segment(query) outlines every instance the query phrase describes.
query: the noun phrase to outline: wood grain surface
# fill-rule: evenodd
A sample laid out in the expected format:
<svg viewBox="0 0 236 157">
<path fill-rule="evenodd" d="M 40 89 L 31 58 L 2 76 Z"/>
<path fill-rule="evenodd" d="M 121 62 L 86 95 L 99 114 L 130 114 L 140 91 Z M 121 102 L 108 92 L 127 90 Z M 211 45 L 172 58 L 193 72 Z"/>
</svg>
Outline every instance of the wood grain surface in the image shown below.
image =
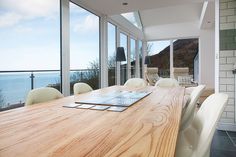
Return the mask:
<svg viewBox="0 0 236 157">
<path fill-rule="evenodd" d="M 64 98 L 48 102 L 6 111 L 0 113 L 0 157 L 66 157 L 108 157 L 112 156 L 135 157 L 173 157 L 175 150 L 181 114 L 184 92 L 184 87 L 169 88 L 149 87 L 138 90 L 143 91 L 153 91 L 151 94 L 122 112 L 100 111 L 86 109 L 64 108 L 63 105 L 72 103 L 76 100 L 82 100 L 100 94 L 108 93 L 112 91 L 123 90 L 136 90 L 138 89 L 131 89 L 120 86 L 113 86 L 88 93 Z"/>
</svg>

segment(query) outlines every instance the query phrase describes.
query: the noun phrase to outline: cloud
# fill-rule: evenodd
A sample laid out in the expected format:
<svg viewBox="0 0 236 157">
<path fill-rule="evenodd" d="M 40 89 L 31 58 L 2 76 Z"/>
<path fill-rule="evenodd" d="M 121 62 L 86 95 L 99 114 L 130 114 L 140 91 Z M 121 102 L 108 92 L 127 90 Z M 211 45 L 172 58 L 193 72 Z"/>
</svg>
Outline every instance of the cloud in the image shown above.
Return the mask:
<svg viewBox="0 0 236 157">
<path fill-rule="evenodd" d="M 7 27 L 12 26 L 16 24 L 21 20 L 22 20 L 22 16 L 12 12 L 8 12 L 10 13 L 7 13 L 0 15 L 0 28 L 3 27 Z"/>
<path fill-rule="evenodd" d="M 27 33 L 31 33 L 33 30 L 33 29 L 29 27 L 17 26 L 15 29 L 14 27 L 14 31 L 18 33 L 23 33 L 23 34 Z"/>
<path fill-rule="evenodd" d="M 41 17 L 48 18 L 53 18 L 55 14 L 58 14 L 59 10 L 59 1 L 57 0 L 1 0 L 0 3 L 0 12 L 1 10 L 0 19 L 0 27 L 4 27 L 11 26 L 15 25 L 19 23 L 23 20 L 30 20 Z"/>
<path fill-rule="evenodd" d="M 97 31 L 99 27 L 99 18 L 97 16 L 90 14 L 92 15 L 87 15 L 83 20 L 79 19 L 77 22 L 77 23 L 74 24 L 73 31 L 76 32 L 80 32 L 87 33 L 93 31 Z"/>
</svg>

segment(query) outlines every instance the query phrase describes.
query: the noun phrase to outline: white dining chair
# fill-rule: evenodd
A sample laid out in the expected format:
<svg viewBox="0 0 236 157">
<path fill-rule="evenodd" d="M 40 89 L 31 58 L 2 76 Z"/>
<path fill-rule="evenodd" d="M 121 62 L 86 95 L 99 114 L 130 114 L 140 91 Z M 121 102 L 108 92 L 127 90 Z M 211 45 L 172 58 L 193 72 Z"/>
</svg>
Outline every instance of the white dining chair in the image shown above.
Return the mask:
<svg viewBox="0 0 236 157">
<path fill-rule="evenodd" d="M 205 85 L 200 85 L 198 86 L 193 88 L 193 90 L 190 95 L 190 102 L 189 100 L 184 111 L 182 115 L 180 129 L 182 130 L 188 127 L 188 126 L 192 121 L 195 114 L 196 109 L 197 105 L 197 100 L 198 102 L 199 98 L 203 92 L 205 88 Z"/>
<path fill-rule="evenodd" d="M 88 92 L 93 91 L 92 87 L 87 84 L 88 83 L 78 82 L 80 83 L 75 83 L 73 87 L 74 95 L 79 94 L 87 93 Z"/>
<path fill-rule="evenodd" d="M 128 79 L 125 83 L 124 86 L 136 88 L 146 87 L 147 86 L 147 82 L 143 79 L 139 78 L 130 78 L 132 79 Z"/>
<path fill-rule="evenodd" d="M 178 81 L 176 79 L 170 78 L 162 78 L 156 82 L 155 86 L 162 87 L 178 87 L 179 85 Z"/>
<path fill-rule="evenodd" d="M 33 105 L 39 103 L 46 102 L 51 100 L 58 99 L 64 97 L 57 89 L 49 87 L 44 87 L 42 88 L 38 88 L 34 89 L 29 92 L 27 97 L 26 100 L 25 104 L 26 106 L 31 105 Z"/>
<path fill-rule="evenodd" d="M 218 94 L 213 94 L 206 99 L 203 103 L 193 120 L 189 127 L 184 130 L 179 132 L 178 137 L 176 148 L 175 157 L 209 157 L 210 155 L 210 148 L 212 140 L 216 127 L 218 121 L 223 111 L 228 99 L 228 95 L 221 93 L 216 93 Z"/>
</svg>

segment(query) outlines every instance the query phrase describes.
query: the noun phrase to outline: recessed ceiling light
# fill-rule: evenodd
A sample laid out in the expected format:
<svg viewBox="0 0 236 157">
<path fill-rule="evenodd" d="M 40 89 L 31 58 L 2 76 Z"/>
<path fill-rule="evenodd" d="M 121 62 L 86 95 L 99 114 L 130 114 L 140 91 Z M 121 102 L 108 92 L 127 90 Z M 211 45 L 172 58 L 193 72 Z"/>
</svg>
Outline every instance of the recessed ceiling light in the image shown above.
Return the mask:
<svg viewBox="0 0 236 157">
<path fill-rule="evenodd" d="M 125 6 L 129 4 L 127 2 L 123 2 L 123 3 L 121 4 Z"/>
</svg>

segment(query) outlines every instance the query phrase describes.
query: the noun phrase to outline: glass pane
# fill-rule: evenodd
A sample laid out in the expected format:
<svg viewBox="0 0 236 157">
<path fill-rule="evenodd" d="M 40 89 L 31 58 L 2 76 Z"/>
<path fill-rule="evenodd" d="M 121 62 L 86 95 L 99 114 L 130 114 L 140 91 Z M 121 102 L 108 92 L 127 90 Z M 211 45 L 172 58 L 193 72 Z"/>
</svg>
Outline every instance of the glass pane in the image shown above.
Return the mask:
<svg viewBox="0 0 236 157">
<path fill-rule="evenodd" d="M 48 86 L 52 86 L 57 89 L 60 90 L 60 86 L 56 86 L 60 83 L 61 79 L 60 81 L 60 72 L 58 71 L 53 71 L 49 72 L 35 72 L 34 75 L 34 88 L 36 88 Z"/>
<path fill-rule="evenodd" d="M 110 23 L 108 23 L 108 85 L 111 86 L 116 84 L 116 57 L 115 59 L 116 55 L 116 27 Z"/>
<path fill-rule="evenodd" d="M 60 89 L 60 15 L 60 0 L 38 1 L 34 0 L 30 1 L 20 0 L 1 0 L 0 9 L 0 58 L 0 71 L 15 71 L 13 72 L 2 72 L 0 75 L 0 111 L 3 108 L 11 108 L 24 105 L 25 99 L 27 94 L 33 86 L 38 87 L 51 86 Z M 36 76 L 35 70 L 40 70 L 41 74 Z M 56 73 L 47 70 L 53 70 L 57 72 L 57 76 L 53 74 Z M 30 78 L 31 74 L 32 70 L 34 77 Z M 31 79 L 33 81 L 33 85 L 31 88 Z"/>
<path fill-rule="evenodd" d="M 126 61 L 122 61 L 121 64 L 121 69 L 120 73 L 121 71 L 120 78 L 121 76 L 120 81 L 121 81 L 120 84 L 122 85 L 126 82 L 127 78 L 127 72 L 128 74 L 127 67 L 127 35 L 126 35 L 122 33 L 120 33 L 120 47 L 124 47 L 125 53 Z"/>
<path fill-rule="evenodd" d="M 12 108 L 24 106 L 25 99 L 27 95 L 27 94 L 31 89 L 30 73 L 22 72 L 14 73 L 10 72 L 12 73 L 1 73 L 0 76 L 0 111 L 9 108 L 9 109 Z"/>
<path fill-rule="evenodd" d="M 198 71 L 198 55 L 197 57 L 198 51 L 198 39 L 196 38 L 194 39 L 178 39 L 173 42 L 173 54 L 174 60 L 173 64 L 174 68 L 185 68 L 187 71 L 180 74 L 174 73 L 174 77 L 177 79 L 178 79 L 178 75 L 188 75 L 192 78 L 193 78 L 194 72 Z M 199 76 L 194 76 L 196 81 L 197 79 L 198 81 L 197 77 Z M 199 74 L 197 73 L 195 73 L 195 75 Z M 193 65 L 195 64 L 196 66 Z"/>
<path fill-rule="evenodd" d="M 170 77 L 170 41 L 168 40 L 163 40 L 165 41 L 160 41 L 148 42 L 148 46 L 147 51 L 149 58 L 150 56 L 150 61 L 151 63 L 146 66 L 151 67 L 158 67 L 159 76 L 162 77 Z"/>
<path fill-rule="evenodd" d="M 128 12 L 130 13 L 126 13 L 120 14 L 124 17 L 131 23 L 135 26 L 140 29 L 142 29 L 142 26 L 139 14 L 137 13 L 139 12 Z"/>
<path fill-rule="evenodd" d="M 100 67 L 99 58 L 99 17 L 73 3 L 70 2 L 70 61 L 71 77 L 70 82 L 71 80 L 71 94 L 73 94 L 73 87 L 74 83 L 80 82 L 84 82 L 90 85 L 94 89 L 99 89 L 99 71 Z"/>
<path fill-rule="evenodd" d="M 130 47 L 131 51 L 130 49 L 130 55 L 131 69 L 131 78 L 134 78 L 135 76 L 135 71 L 136 73 L 135 69 L 136 71 L 135 67 L 136 57 L 136 53 L 135 46 L 136 48 L 135 40 L 133 39 L 131 39 L 130 43 Z"/>
<path fill-rule="evenodd" d="M 139 40 L 139 59 L 140 73 L 140 78 L 142 78 L 143 68 L 143 63 L 142 65 L 143 60 L 142 47 L 142 41 Z"/>
</svg>

